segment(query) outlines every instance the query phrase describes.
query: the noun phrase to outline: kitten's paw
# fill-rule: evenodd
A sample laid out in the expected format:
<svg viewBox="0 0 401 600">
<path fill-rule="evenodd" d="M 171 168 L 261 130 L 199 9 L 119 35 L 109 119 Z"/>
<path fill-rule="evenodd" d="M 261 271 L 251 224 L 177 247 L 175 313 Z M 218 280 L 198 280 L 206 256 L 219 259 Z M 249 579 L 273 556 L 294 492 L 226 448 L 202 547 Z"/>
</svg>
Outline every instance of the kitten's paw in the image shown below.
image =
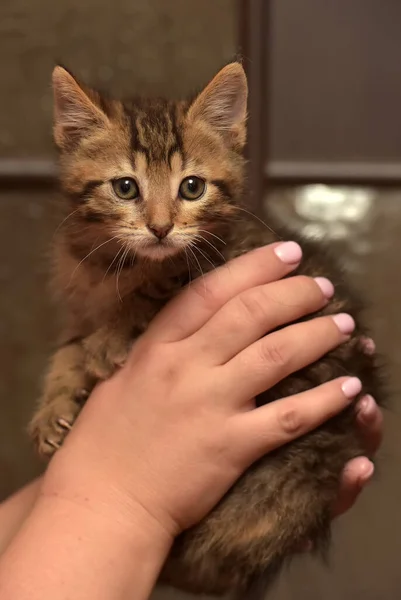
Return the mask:
<svg viewBox="0 0 401 600">
<path fill-rule="evenodd" d="M 132 344 L 131 341 L 121 337 L 109 335 L 103 331 L 99 330 L 84 340 L 83 344 L 86 356 L 85 371 L 97 380 L 105 380 L 110 378 L 115 372 L 125 364 Z"/>
<path fill-rule="evenodd" d="M 71 429 L 80 409 L 78 402 L 74 399 L 68 398 L 63 395 L 58 398 L 54 401 L 43 405 L 34 416 L 29 426 L 29 432 L 35 443 L 40 456 L 44 458 L 50 458 L 61 446 L 66 436 Z"/>
</svg>

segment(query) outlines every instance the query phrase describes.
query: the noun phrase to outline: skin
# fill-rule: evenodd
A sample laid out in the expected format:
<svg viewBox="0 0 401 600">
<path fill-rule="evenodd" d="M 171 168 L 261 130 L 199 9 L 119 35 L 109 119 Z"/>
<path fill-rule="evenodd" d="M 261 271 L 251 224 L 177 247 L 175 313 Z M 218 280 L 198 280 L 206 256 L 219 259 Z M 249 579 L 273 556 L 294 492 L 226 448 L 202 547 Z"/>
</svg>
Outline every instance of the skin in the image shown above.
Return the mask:
<svg viewBox="0 0 401 600">
<path fill-rule="evenodd" d="M 321 356 L 347 339 L 330 316 L 295 325 L 270 334 L 272 312 L 275 325 L 293 320 L 292 310 L 309 314 L 328 302 L 316 281 L 305 278 L 280 279 L 296 267 L 300 259 L 285 252 L 283 243 L 254 251 L 209 274 L 205 280 L 190 287 L 158 315 L 145 335 L 135 344 L 128 363 L 116 375 L 95 389 L 63 446 L 54 456 L 42 481 L 35 482 L 0 508 L 0 521 L 8 521 L 10 540 L 0 559 L 0 596 L 20 600 L 74 599 L 121 600 L 129 596 L 140 600 L 148 597 L 176 535 L 205 516 L 240 475 L 255 459 L 317 426 L 352 403 L 351 387 L 357 394 L 355 380 L 343 377 L 304 393 L 256 409 L 252 397 L 276 381 Z M 339 501 L 332 511 L 337 514 L 350 507 L 373 471 L 373 465 L 363 456 L 346 465 L 339 487 Z M 381 415 L 372 399 L 363 399 L 357 407 L 362 436 L 368 449 L 374 451 L 381 441 Z M 228 335 L 239 318 L 248 323 L 247 334 Z M 249 302 L 260 305 L 261 310 L 248 312 Z M 289 309 L 294 293 L 299 299 L 299 305 Z M 306 336 L 309 342 L 307 352 L 300 342 Z M 280 361 L 273 358 L 280 347 Z"/>
</svg>

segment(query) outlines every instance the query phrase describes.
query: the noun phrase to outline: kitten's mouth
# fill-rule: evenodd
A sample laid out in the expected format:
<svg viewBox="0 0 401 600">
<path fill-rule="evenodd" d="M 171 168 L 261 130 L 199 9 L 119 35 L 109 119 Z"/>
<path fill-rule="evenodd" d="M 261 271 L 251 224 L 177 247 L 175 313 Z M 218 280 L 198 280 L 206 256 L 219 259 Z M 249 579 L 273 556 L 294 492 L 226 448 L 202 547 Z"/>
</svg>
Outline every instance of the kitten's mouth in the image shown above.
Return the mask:
<svg viewBox="0 0 401 600">
<path fill-rule="evenodd" d="M 192 246 L 194 242 L 194 236 L 186 232 L 182 232 L 160 238 L 155 236 L 143 235 L 137 235 L 130 237 L 127 241 L 130 246 L 132 251 L 136 256 L 141 257 L 155 261 L 161 261 L 179 254 L 184 254 L 187 248 Z"/>
<path fill-rule="evenodd" d="M 138 254 L 147 258 L 160 261 L 165 258 L 170 257 L 178 253 L 184 249 L 170 240 L 165 238 L 163 239 L 151 241 L 138 247 L 137 250 Z"/>
</svg>

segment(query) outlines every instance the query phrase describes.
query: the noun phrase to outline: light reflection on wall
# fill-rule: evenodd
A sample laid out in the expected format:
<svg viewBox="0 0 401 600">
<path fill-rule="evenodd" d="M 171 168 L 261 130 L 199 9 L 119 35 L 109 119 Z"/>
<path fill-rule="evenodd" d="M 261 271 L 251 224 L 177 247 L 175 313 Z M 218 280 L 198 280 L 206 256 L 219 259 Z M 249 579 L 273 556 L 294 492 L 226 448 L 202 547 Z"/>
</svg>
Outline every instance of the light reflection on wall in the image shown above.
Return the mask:
<svg viewBox="0 0 401 600">
<path fill-rule="evenodd" d="M 371 189 L 333 187 L 325 185 L 308 185 L 299 189 L 294 198 L 294 208 L 297 215 L 310 223 L 305 223 L 303 230 L 304 235 L 321 238 L 340 239 L 347 238 L 357 224 L 365 220 L 368 216 L 373 204 L 374 194 Z"/>
<path fill-rule="evenodd" d="M 267 212 L 284 222 L 289 228 L 297 231 L 306 236 L 320 239 L 347 240 L 359 233 L 363 232 L 370 227 L 373 216 L 376 193 L 374 189 L 367 188 L 341 187 L 318 184 L 303 186 L 269 193 L 266 202 Z"/>
<path fill-rule="evenodd" d="M 274 219 L 282 222 L 290 229 L 306 237 L 329 242 L 337 243 L 348 248 L 347 268 L 351 271 L 359 271 L 362 259 L 373 252 L 372 237 L 371 233 L 377 218 L 376 202 L 377 194 L 376 190 L 368 188 L 344 187 L 317 184 L 289 188 L 272 190 L 266 198 L 267 222 L 270 214 Z"/>
</svg>

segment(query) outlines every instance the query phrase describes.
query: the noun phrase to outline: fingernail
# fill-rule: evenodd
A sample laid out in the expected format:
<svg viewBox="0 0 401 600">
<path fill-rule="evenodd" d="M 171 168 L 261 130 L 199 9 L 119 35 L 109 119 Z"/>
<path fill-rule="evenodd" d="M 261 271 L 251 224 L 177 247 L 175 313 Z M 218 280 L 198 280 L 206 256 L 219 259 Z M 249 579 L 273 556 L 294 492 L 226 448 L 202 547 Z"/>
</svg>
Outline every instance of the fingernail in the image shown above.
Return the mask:
<svg viewBox="0 0 401 600">
<path fill-rule="evenodd" d="M 291 242 L 284 242 L 277 246 L 274 250 L 275 253 L 281 261 L 287 264 L 293 265 L 299 263 L 302 257 L 302 250 L 300 246 L 295 242 L 289 241 Z"/>
<path fill-rule="evenodd" d="M 314 279 L 314 280 L 321 290 L 324 296 L 328 299 L 332 298 L 334 294 L 334 287 L 332 283 L 329 279 L 322 277 L 318 277 Z"/>
<path fill-rule="evenodd" d="M 355 322 L 353 318 L 349 314 L 345 313 L 340 313 L 332 317 L 338 328 L 339 328 L 340 332 L 347 335 L 352 333 L 355 328 Z"/>
<path fill-rule="evenodd" d="M 351 377 L 343 383 L 341 387 L 344 394 L 347 398 L 352 399 L 360 393 L 362 389 L 362 384 L 359 378 Z"/>
<path fill-rule="evenodd" d="M 365 395 L 358 404 L 358 415 L 360 419 L 367 422 L 375 415 L 376 407 L 376 403 L 374 399 L 371 395 Z"/>
<path fill-rule="evenodd" d="M 358 478 L 360 485 L 365 485 L 372 477 L 374 473 L 375 468 L 373 463 L 371 461 L 367 460 L 361 469 L 361 471 Z"/>
<path fill-rule="evenodd" d="M 362 343 L 365 354 L 370 355 L 374 355 L 376 351 L 376 346 L 374 340 L 371 338 L 364 338 Z"/>
</svg>

